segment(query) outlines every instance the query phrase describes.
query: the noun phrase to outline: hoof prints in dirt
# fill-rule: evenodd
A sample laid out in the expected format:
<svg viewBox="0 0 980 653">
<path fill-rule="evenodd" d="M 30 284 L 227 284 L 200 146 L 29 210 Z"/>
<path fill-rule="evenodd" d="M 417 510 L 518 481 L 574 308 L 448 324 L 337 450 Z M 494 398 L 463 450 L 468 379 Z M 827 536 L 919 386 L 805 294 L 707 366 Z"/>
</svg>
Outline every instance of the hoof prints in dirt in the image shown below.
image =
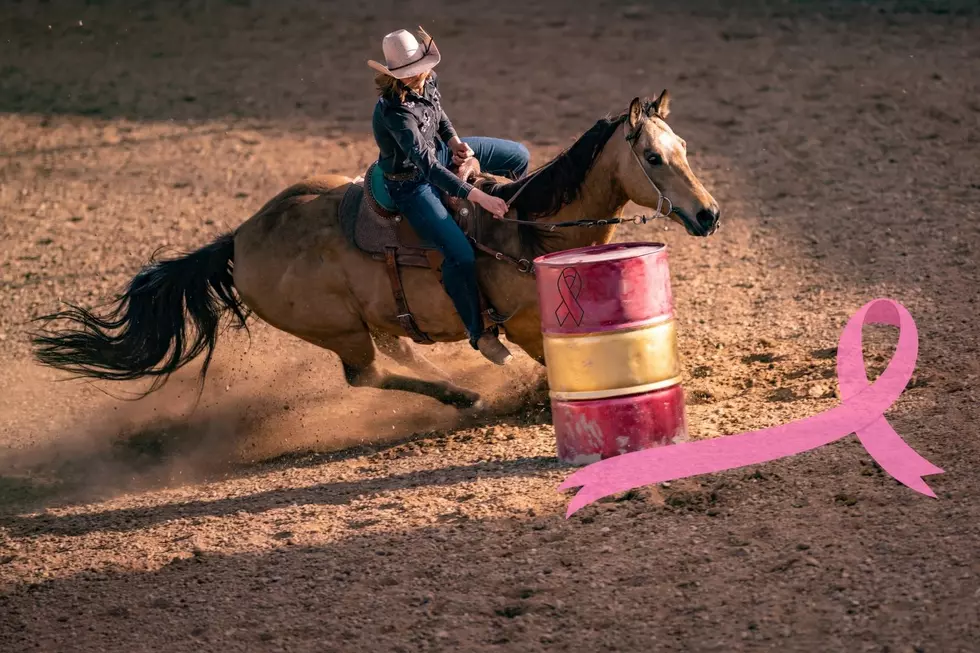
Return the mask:
<svg viewBox="0 0 980 653">
<path fill-rule="evenodd" d="M 767 352 L 766 353 L 754 354 L 743 357 L 742 362 L 747 364 L 756 363 L 773 363 L 781 361 L 785 359 L 785 356 L 777 356 L 771 353 Z"/>
</svg>

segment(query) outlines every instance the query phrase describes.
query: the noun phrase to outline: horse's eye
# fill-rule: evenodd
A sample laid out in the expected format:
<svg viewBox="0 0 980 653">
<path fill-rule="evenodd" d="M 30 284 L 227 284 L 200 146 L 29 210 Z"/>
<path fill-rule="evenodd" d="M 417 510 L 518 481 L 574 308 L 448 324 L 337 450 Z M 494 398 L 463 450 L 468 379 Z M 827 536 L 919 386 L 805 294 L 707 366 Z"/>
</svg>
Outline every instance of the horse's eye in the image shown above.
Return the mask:
<svg viewBox="0 0 980 653">
<path fill-rule="evenodd" d="M 663 164 L 663 159 L 660 154 L 654 152 L 650 152 L 646 154 L 646 159 L 648 163 L 652 166 L 658 166 Z"/>
</svg>

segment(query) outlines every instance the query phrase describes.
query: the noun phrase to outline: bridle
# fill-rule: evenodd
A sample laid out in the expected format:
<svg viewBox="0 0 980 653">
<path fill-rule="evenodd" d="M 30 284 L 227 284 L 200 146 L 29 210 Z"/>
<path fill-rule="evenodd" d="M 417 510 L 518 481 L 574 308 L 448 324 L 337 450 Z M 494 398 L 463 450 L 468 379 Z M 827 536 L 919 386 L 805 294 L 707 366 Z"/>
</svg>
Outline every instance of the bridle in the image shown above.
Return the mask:
<svg viewBox="0 0 980 653">
<path fill-rule="evenodd" d="M 633 131 L 626 133 L 625 137 L 630 146 L 630 152 L 633 157 L 644 174 L 644 176 L 654 190 L 658 195 L 658 201 L 654 218 L 662 217 L 667 218 L 673 213 L 674 209 L 672 202 L 666 197 L 648 174 L 642 162 L 636 153 L 635 144 L 645 120 L 639 122 Z M 663 205 L 665 201 L 669 208 L 665 213 L 663 210 Z M 624 132 L 626 129 L 626 121 L 624 121 Z"/>
<path fill-rule="evenodd" d="M 627 218 L 584 219 L 552 223 L 543 223 L 536 221 L 493 216 L 493 219 L 504 222 L 532 225 L 537 228 L 551 232 L 558 228 L 579 227 L 599 227 L 625 223 L 642 224 L 663 218 L 668 218 L 674 211 L 673 204 L 653 181 L 635 150 L 635 143 L 645 121 L 640 121 L 632 131 L 627 130 L 628 120 L 623 120 L 625 139 L 629 144 L 630 152 L 647 180 L 659 197 L 654 216 L 637 215 Z M 525 259 L 516 259 L 478 243 L 471 238 L 473 245 L 485 252 L 492 255 L 498 260 L 505 260 L 517 266 L 520 272 L 533 274 L 533 263 Z M 523 179 L 523 183 L 516 193 L 506 203 L 508 210 L 530 181 L 561 158 L 569 150 L 567 149 L 555 157 L 551 161 Z M 668 208 L 667 212 L 663 210 L 665 202 Z M 466 214 L 463 208 L 462 215 Z"/>
</svg>

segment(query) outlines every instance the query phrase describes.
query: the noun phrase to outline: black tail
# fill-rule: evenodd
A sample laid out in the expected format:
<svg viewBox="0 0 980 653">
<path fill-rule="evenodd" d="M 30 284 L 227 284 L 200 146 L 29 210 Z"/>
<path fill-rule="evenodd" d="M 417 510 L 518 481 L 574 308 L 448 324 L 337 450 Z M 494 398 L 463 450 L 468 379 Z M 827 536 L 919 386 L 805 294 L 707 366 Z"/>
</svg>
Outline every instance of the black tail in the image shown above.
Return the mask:
<svg viewBox="0 0 980 653">
<path fill-rule="evenodd" d="M 227 309 L 233 312 L 237 328 L 246 328 L 248 313 L 234 290 L 232 271 L 234 248 L 233 234 L 226 234 L 201 249 L 172 260 L 152 262 L 135 276 L 126 291 L 113 302 L 108 316 L 100 317 L 71 304 L 69 310 L 37 318 L 44 322 L 66 320 L 75 325 L 75 329 L 41 332 L 31 337 L 39 363 L 87 377 L 116 381 L 155 376 L 152 386 L 141 397 L 159 389 L 173 373 L 206 350 L 201 379 L 206 375 L 215 347 L 221 316 Z M 194 326 L 193 333 L 188 332 L 188 322 Z"/>
</svg>

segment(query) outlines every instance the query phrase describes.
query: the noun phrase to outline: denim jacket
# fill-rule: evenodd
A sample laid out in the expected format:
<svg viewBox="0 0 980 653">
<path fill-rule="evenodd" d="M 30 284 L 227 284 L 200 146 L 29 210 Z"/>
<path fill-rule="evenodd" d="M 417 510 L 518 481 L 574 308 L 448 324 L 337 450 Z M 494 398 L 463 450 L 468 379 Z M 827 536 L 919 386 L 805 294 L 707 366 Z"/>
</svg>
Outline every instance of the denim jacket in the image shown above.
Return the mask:
<svg viewBox="0 0 980 653">
<path fill-rule="evenodd" d="M 452 196 L 465 198 L 472 189 L 472 185 L 464 182 L 440 163 L 436 155 L 437 137 L 447 144 L 457 134 L 442 106 L 436 77 L 434 71 L 427 80 L 421 95 L 409 90 L 403 103 L 398 98 L 380 97 L 375 106 L 372 124 L 375 139 L 380 150 L 378 163 L 383 172 L 389 174 L 416 173 L 419 179 L 428 182 Z"/>
</svg>

